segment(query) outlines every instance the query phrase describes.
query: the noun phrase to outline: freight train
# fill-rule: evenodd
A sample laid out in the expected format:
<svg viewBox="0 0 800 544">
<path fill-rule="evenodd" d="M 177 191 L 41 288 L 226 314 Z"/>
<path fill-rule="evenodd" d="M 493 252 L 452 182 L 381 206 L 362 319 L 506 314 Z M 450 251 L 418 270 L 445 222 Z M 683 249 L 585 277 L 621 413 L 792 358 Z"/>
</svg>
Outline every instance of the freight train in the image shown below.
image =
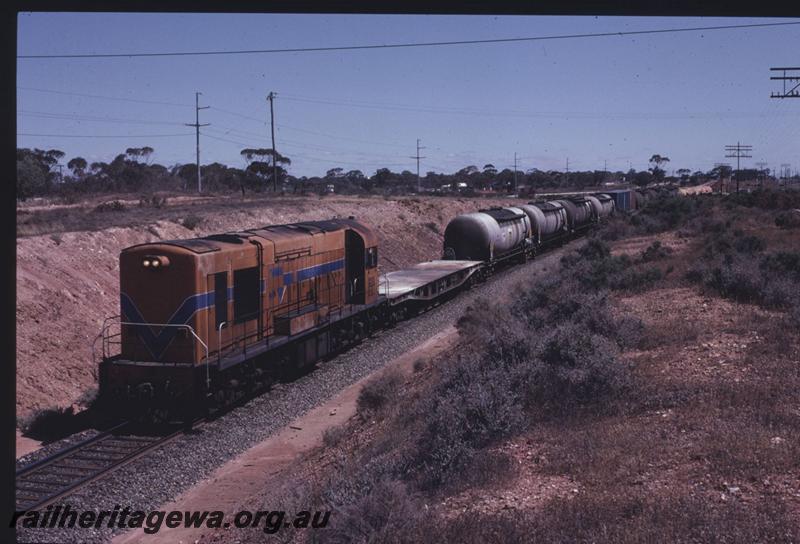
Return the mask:
<svg viewBox="0 0 800 544">
<path fill-rule="evenodd" d="M 120 254 L 120 314 L 106 320 L 95 342 L 99 356 L 99 399 L 102 406 L 120 416 L 191 421 L 201 412 L 213 411 L 269 384 L 277 372 L 302 370 L 364 339 L 374 332 L 437 305 L 461 290 L 487 278 L 500 265 L 523 262 L 552 245 L 560 245 L 593 227 L 614 211 L 614 200 L 606 194 L 484 210 L 455 217 L 445 229 L 443 258 L 382 275 L 378 273 L 379 238 L 373 230 L 352 218 L 269 226 L 190 239 L 153 242 L 127 247 Z"/>
</svg>

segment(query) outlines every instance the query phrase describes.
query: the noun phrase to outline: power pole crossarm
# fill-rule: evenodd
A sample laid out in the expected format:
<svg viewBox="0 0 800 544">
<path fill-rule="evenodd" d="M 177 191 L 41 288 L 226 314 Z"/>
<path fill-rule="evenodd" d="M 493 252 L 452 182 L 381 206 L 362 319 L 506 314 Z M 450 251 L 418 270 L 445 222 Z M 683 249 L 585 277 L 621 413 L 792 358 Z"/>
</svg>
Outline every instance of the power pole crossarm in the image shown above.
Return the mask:
<svg viewBox="0 0 800 544">
<path fill-rule="evenodd" d="M 209 123 L 201 124 L 199 122 L 199 111 L 202 109 L 209 109 L 209 107 L 199 107 L 199 96 L 203 93 L 199 92 L 196 92 L 196 122 L 193 124 L 186 124 L 187 126 L 196 127 L 196 156 L 197 178 L 198 193 L 202 192 L 202 190 L 200 160 L 199 130 L 201 126 L 209 126 Z"/>
<path fill-rule="evenodd" d="M 737 158 L 737 176 L 736 174 L 737 187 L 736 191 L 739 192 L 739 187 L 740 177 L 739 173 L 740 167 L 740 158 L 749 158 L 753 157 L 747 153 L 752 152 L 752 145 L 742 145 L 738 141 L 736 145 L 729 145 L 725 146 L 726 155 L 725 156 L 729 158 Z"/>
<path fill-rule="evenodd" d="M 774 76 L 770 77 L 770 80 L 782 81 L 782 92 L 773 92 L 770 97 L 773 98 L 800 98 L 800 71 L 800 67 L 774 67 L 769 70 L 776 72 L 782 72 L 783 76 Z M 792 83 L 796 82 L 797 83 L 787 89 L 787 82 Z"/>
</svg>

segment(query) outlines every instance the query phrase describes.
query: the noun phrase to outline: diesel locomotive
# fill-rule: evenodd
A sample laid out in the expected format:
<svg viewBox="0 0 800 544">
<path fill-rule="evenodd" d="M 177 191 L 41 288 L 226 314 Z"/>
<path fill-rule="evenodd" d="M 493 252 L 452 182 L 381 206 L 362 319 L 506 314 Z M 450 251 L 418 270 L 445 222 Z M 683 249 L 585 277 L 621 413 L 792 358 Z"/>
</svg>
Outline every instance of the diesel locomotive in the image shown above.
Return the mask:
<svg viewBox="0 0 800 544">
<path fill-rule="evenodd" d="M 142 244 L 122 250 L 120 257 L 120 315 L 106 320 L 101 334 L 103 354 L 99 369 L 100 392 L 114 407 L 135 406 L 137 411 L 169 407 L 189 408 L 199 403 L 224 400 L 226 385 L 235 386 L 237 381 L 258 383 L 263 373 L 263 359 L 266 354 L 274 367 L 291 364 L 303 368 L 347 343 L 365 337 L 378 313 L 378 240 L 373 230 L 351 218 L 266 227 L 199 238 Z"/>
</svg>

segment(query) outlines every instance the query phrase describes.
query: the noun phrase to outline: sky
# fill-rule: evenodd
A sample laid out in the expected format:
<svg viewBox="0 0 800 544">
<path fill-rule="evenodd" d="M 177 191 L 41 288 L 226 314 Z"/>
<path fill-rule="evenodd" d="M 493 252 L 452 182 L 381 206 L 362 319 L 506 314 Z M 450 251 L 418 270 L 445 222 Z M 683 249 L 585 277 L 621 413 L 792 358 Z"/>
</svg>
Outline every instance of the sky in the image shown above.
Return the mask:
<svg viewBox="0 0 800 544">
<path fill-rule="evenodd" d="M 784 163 L 800 169 L 800 99 L 770 99 L 780 86 L 770 79 L 770 66 L 800 66 L 800 25 L 792 26 L 431 47 L 263 54 L 63 59 L 17 59 L 17 146 L 64 150 L 64 165 L 72 157 L 108 162 L 128 147 L 154 147 L 153 161 L 167 166 L 195 162 L 195 113 L 195 92 L 200 92 L 200 122 L 211 124 L 201 129 L 201 162 L 245 166 L 240 150 L 250 147 L 271 147 L 267 93 L 275 92 L 276 149 L 293 161 L 288 172 L 296 176 L 322 175 L 331 168 L 358 169 L 371 176 L 379 167 L 416 172 L 416 140 L 421 139 L 420 170 L 450 173 L 469 165 L 513 167 L 516 152 L 518 169 L 569 170 L 644 170 L 653 153 L 671 158 L 667 169 L 709 170 L 718 162 L 736 163 L 725 155 L 725 146 L 738 143 L 753 145 L 752 158 L 742 160 L 742 168 L 764 162 L 774 170 Z M 791 21 L 786 19 L 762 18 L 424 15 L 23 13 L 18 15 L 18 55 L 176 52 L 299 48 L 527 37 Z"/>
</svg>

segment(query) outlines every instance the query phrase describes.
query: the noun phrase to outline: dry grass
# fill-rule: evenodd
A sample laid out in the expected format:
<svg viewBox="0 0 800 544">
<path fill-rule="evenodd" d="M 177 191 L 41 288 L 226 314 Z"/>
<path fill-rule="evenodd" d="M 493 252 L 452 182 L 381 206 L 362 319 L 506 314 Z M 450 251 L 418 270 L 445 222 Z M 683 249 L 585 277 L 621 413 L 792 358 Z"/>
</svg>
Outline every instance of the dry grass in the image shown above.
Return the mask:
<svg viewBox="0 0 800 544">
<path fill-rule="evenodd" d="M 562 272 L 586 272 L 579 281 L 555 281 L 525 290 L 513 308 L 479 304 L 458 323 L 461 333 L 473 342 L 460 348 L 462 356 L 428 362 L 395 392 L 403 399 L 403 411 L 367 425 L 355 422 L 348 432 L 364 441 L 357 447 L 339 443 L 331 453 L 340 460 L 321 474 L 309 501 L 332 508 L 340 520 L 329 534 L 305 537 L 340 542 L 410 541 L 451 542 L 737 542 L 800 542 L 800 406 L 796 403 L 800 384 L 800 333 L 786 314 L 698 293 L 699 289 L 675 272 L 641 281 L 629 272 L 654 267 L 685 271 L 708 244 L 690 227 L 690 243 L 673 252 L 650 240 L 625 259 L 614 258 L 603 244 L 593 243 L 583 251 L 584 263 L 566 258 Z M 756 236 L 772 248 L 787 248 L 792 231 L 757 222 L 751 226 L 752 216 L 709 209 L 703 204 L 689 210 L 675 208 L 640 228 L 657 230 L 679 215 L 688 222 L 701 218 L 743 229 L 741 252 L 763 252 L 759 243 L 743 236 Z M 566 490 L 515 504 L 490 499 L 520 489 L 540 489 L 530 481 L 568 482 Z"/>
</svg>

